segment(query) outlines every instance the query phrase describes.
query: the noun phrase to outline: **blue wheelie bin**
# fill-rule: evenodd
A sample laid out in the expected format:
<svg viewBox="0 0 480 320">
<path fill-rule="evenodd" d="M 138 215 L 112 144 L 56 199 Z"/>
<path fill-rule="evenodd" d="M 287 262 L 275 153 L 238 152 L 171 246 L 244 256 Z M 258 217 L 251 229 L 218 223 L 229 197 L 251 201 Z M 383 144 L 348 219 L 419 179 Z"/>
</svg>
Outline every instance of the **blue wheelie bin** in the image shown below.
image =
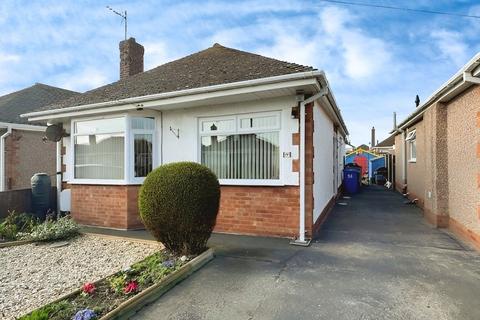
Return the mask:
<svg viewBox="0 0 480 320">
<path fill-rule="evenodd" d="M 345 193 L 350 194 L 354 194 L 359 192 L 360 188 L 360 173 L 361 171 L 357 168 L 352 167 L 348 167 L 343 170 L 344 176 L 344 189 Z"/>
</svg>

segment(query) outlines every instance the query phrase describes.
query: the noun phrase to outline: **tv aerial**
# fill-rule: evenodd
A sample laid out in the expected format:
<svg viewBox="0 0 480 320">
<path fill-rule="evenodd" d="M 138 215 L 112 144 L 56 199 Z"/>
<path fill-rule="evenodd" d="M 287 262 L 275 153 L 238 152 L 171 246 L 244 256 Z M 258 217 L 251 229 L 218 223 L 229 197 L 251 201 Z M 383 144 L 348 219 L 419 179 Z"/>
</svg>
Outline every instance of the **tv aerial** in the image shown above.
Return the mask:
<svg viewBox="0 0 480 320">
<path fill-rule="evenodd" d="M 127 13 L 126 9 L 124 12 L 119 12 L 115 10 L 109 6 L 106 6 L 106 8 L 113 12 L 115 14 L 121 17 L 124 20 L 122 21 L 124 24 L 124 35 L 126 41 L 127 39 Z"/>
</svg>

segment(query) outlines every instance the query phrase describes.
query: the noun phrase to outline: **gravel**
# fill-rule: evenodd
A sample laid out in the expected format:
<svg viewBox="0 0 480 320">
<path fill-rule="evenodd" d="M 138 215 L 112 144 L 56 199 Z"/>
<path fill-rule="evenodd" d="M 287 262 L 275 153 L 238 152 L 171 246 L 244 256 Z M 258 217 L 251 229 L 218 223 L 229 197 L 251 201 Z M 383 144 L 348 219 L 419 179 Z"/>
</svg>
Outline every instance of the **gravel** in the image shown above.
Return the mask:
<svg viewBox="0 0 480 320">
<path fill-rule="evenodd" d="M 0 319 L 14 319 L 56 299 L 80 287 L 83 283 L 95 281 L 125 268 L 162 248 L 160 244 L 152 242 L 137 242 L 120 239 L 113 239 L 90 235 L 82 235 L 65 243 L 59 242 L 48 244 L 30 244 L 4 248 L 0 248 Z"/>
</svg>

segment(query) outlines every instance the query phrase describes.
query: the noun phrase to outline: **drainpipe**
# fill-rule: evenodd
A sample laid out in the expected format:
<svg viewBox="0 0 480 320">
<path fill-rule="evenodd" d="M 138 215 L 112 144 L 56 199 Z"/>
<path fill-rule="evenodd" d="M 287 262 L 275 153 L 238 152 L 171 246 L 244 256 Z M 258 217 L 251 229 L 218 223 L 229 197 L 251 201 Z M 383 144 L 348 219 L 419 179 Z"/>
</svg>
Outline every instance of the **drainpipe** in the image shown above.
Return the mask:
<svg viewBox="0 0 480 320">
<path fill-rule="evenodd" d="M 300 195 L 299 218 L 299 238 L 289 243 L 293 245 L 306 246 L 310 246 L 311 239 L 306 239 L 305 234 L 305 159 L 306 161 L 305 154 L 305 118 L 306 114 L 305 109 L 305 105 L 313 102 L 328 94 L 328 87 L 324 87 L 320 92 L 304 101 L 304 97 L 303 92 L 297 92 L 297 101 L 299 101 L 300 107 L 300 124 L 299 128 L 300 138 L 299 152 L 300 168 L 299 176 L 300 184 Z"/>
<path fill-rule="evenodd" d="M 57 214 L 60 214 L 61 210 L 60 206 L 62 187 L 62 154 L 61 156 L 62 143 L 63 142 L 59 141 L 57 142 L 56 143 L 56 179 L 57 199 Z"/>
<path fill-rule="evenodd" d="M 300 244 L 304 244 L 308 245 L 305 239 L 305 113 L 305 102 L 301 100 L 300 105 L 300 166 L 300 213 L 299 236 L 298 241 Z"/>
<path fill-rule="evenodd" d="M 402 136 L 402 164 L 403 168 L 402 173 L 402 181 L 403 185 L 406 185 L 407 183 L 407 154 L 406 156 L 407 151 L 406 132 L 405 130 L 401 130 Z"/>
<path fill-rule="evenodd" d="M 12 127 L 8 125 L 7 130 L 7 132 L 3 134 L 0 138 L 0 192 L 6 191 L 5 190 L 5 172 L 6 168 L 5 145 L 5 141 L 8 136 L 11 135 L 12 131 Z"/>
</svg>

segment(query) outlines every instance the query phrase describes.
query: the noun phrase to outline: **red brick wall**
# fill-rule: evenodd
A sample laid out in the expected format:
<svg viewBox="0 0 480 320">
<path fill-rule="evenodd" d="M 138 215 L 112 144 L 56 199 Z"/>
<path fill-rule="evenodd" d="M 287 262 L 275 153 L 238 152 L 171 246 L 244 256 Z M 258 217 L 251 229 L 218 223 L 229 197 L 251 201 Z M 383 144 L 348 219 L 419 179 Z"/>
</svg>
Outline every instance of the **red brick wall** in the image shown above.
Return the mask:
<svg viewBox="0 0 480 320">
<path fill-rule="evenodd" d="M 235 186 L 221 186 L 221 206 L 215 231 L 220 232 L 291 237 L 298 234 L 299 187 L 263 187 Z M 134 229 L 143 227 L 139 219 L 137 203 L 139 186 L 109 186 L 87 185 L 69 185 L 72 191 L 72 197 L 71 208 L 74 219 L 82 224 L 124 229 Z"/>
<path fill-rule="evenodd" d="M 139 186 L 111 186 L 89 185 L 69 185 L 71 192 L 71 214 L 76 221 L 82 224 L 124 229 L 132 229 L 143 228 L 143 224 L 139 220 L 137 202 Z"/>
<path fill-rule="evenodd" d="M 299 206 L 299 188 L 295 186 L 275 187 L 269 187 L 261 186 L 257 187 L 249 186 L 221 186 L 221 203 L 215 231 L 219 232 L 288 237 L 292 237 L 297 235 L 299 222 L 298 218 Z"/>
<path fill-rule="evenodd" d="M 306 117 L 305 120 L 305 225 L 306 233 L 307 237 L 312 237 L 312 232 L 314 223 L 313 218 L 314 199 L 313 194 L 314 175 L 313 166 L 314 154 L 313 135 L 314 129 L 313 110 L 314 104 L 312 103 L 305 106 Z"/>
</svg>

